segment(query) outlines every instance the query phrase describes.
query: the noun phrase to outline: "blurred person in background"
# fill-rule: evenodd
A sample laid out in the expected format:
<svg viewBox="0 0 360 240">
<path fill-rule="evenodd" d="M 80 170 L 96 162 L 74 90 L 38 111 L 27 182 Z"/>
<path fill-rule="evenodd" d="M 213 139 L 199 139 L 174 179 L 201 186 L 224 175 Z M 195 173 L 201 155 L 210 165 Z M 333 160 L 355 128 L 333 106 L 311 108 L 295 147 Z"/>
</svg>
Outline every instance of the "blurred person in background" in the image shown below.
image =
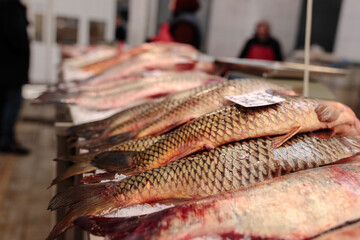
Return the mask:
<svg viewBox="0 0 360 240">
<path fill-rule="evenodd" d="M 199 21 L 195 15 L 198 10 L 200 6 L 199 2 L 196 0 L 171 0 L 169 3 L 169 9 L 172 14 L 170 21 L 163 23 L 160 28 L 157 35 L 148 41 L 155 42 L 177 42 L 182 43 L 189 44 L 193 46 L 198 49 L 200 48 L 201 38 L 201 34 L 200 25 Z"/>
<path fill-rule="evenodd" d="M 21 107 L 22 99 L 21 91 L 22 85 L 28 82 L 29 62 L 30 53 L 29 46 L 29 39 L 27 33 L 27 28 L 28 22 L 26 16 L 26 7 L 18 0 L 0 0 L 0 86 L 0 152 L 22 154 L 27 154 L 29 151 L 17 142 L 15 136 L 15 124 Z"/>
<path fill-rule="evenodd" d="M 271 36 L 270 31 L 270 26 L 268 22 L 264 21 L 260 21 L 257 25 L 256 30 L 254 37 L 248 40 L 245 46 L 239 56 L 240 58 L 259 59 L 265 60 L 282 61 L 282 57 L 281 48 L 279 43 L 276 39 Z"/>
<path fill-rule="evenodd" d="M 127 10 L 123 9 L 119 10 L 116 17 L 116 24 L 115 37 L 117 41 L 121 42 L 121 41 L 125 42 L 126 41 L 127 27 L 127 17 L 128 13 Z"/>
<path fill-rule="evenodd" d="M 170 32 L 176 43 L 177 42 L 189 44 L 193 46 L 198 49 L 200 48 L 201 38 L 200 24 L 195 14 L 201 6 L 197 0 L 171 0 L 169 4 L 169 8 L 172 13 L 172 17 L 170 21 Z"/>
</svg>

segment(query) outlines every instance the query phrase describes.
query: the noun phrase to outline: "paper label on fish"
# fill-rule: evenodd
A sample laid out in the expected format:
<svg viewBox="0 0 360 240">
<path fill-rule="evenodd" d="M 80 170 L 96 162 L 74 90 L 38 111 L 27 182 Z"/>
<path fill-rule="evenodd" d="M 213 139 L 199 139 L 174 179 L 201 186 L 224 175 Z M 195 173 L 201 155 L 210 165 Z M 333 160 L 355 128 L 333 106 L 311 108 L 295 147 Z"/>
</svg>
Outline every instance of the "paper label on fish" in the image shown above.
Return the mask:
<svg viewBox="0 0 360 240">
<path fill-rule="evenodd" d="M 231 101 L 245 107 L 255 107 L 271 105 L 285 101 L 285 99 L 281 98 L 282 97 L 272 95 L 265 92 L 260 91 L 254 92 L 248 94 L 232 96 L 226 96 L 224 97 Z"/>
</svg>

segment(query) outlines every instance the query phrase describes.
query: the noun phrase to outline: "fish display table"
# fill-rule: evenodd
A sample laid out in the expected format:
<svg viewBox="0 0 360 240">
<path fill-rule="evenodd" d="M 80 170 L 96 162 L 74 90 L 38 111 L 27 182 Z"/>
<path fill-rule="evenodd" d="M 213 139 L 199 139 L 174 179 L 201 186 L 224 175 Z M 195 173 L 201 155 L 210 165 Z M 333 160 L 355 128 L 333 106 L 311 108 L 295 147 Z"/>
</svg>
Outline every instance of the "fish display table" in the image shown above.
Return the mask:
<svg viewBox="0 0 360 240">
<path fill-rule="evenodd" d="M 344 213 L 339 221 L 330 221 L 342 213 L 335 204 L 324 210 L 330 215 L 322 218 L 316 211 L 306 211 L 307 216 L 294 218 L 299 224 L 280 216 L 287 211 L 274 211 L 281 217 L 270 219 L 277 214 L 265 214 L 269 208 L 259 205 L 250 216 L 248 194 L 271 190 L 276 185 L 283 185 L 282 180 L 294 184 L 300 180 L 301 188 L 295 187 L 295 193 L 289 190 L 279 191 L 290 199 L 301 195 L 303 191 L 312 190 L 312 186 L 302 184 L 302 171 L 314 180 L 314 185 L 322 186 L 321 181 L 327 181 L 326 176 L 333 173 L 342 175 L 339 179 L 351 178 L 351 172 L 359 172 L 358 167 L 323 167 L 360 154 L 360 122 L 351 108 L 335 100 L 335 96 L 323 82 L 314 80 L 310 82 L 310 98 L 301 97 L 303 81 L 282 75 L 282 80 L 273 75 L 250 75 L 235 67 L 231 73 L 210 61 L 201 61 L 196 58 L 196 50 L 180 44 L 159 43 L 142 45 L 108 60 L 98 62 L 82 68 L 95 76 L 84 81 L 77 81 L 56 86 L 38 98 L 46 102 L 66 103 L 71 105 L 58 105 L 57 124 L 58 151 L 57 176 L 51 184 L 57 186 L 58 193 L 49 201 L 48 210 L 57 210 L 57 223 L 49 234 L 47 240 L 60 239 L 103 239 L 89 235 L 106 236 L 105 239 L 194 239 L 208 240 L 216 237 L 248 237 L 290 239 L 301 232 L 303 226 L 310 226 L 309 231 L 295 239 L 311 238 L 344 222 L 360 216 L 357 212 L 358 206 L 345 207 L 348 201 L 358 202 L 356 191 L 344 203 Z M 322 201 L 313 201 L 314 206 L 306 202 L 297 209 L 300 215 L 304 208 L 317 209 L 316 205 Z M 341 195 L 346 188 L 338 188 L 336 184 L 324 189 L 324 197 L 334 187 Z M 319 217 L 323 224 L 318 229 L 313 222 L 305 220 Z M 261 227 L 258 223 L 266 222 L 266 217 L 274 228 Z M 329 75 L 338 77 L 345 76 L 346 72 L 338 71 Z M 242 215 L 249 219 L 261 217 L 260 221 L 242 221 Z M 239 199 L 245 203 L 239 208 L 232 199 Z M 283 201 L 278 201 L 280 210 L 284 208 Z M 317 196 L 315 188 L 309 197 Z M 359 186 L 360 181 L 356 180 L 353 186 Z M 80 226 L 86 233 L 78 229 L 74 226 Z"/>
<path fill-rule="evenodd" d="M 70 149 L 69 146 L 70 142 L 66 139 L 66 134 L 65 130 L 71 125 L 103 119 L 117 112 L 116 110 L 100 111 L 89 110 L 76 106 L 71 106 L 57 105 L 57 119 L 56 128 L 57 136 L 58 156 L 67 156 L 76 154 L 80 149 Z M 138 215 L 159 211 L 169 206 L 159 205 L 153 207 L 147 204 L 144 205 L 132 207 L 116 212 L 111 216 L 116 217 L 120 217 Z M 310 82 L 310 97 L 317 97 L 323 99 L 334 100 L 335 98 L 331 91 L 322 83 L 316 82 Z M 100 240 L 105 238 L 95 236 L 87 233 L 77 228 L 72 228 L 64 234 L 58 237 L 63 240 L 81 239 Z M 302 82 L 298 80 L 289 80 L 281 79 L 283 80 L 269 79 L 269 81 L 277 84 L 291 87 L 296 93 L 301 93 L 302 89 Z M 79 177 L 75 177 L 66 180 L 58 184 L 57 191 L 59 192 L 64 190 L 79 183 Z M 72 163 L 61 161 L 57 161 L 57 175 L 58 175 L 65 171 Z M 56 215 L 58 220 L 62 219 L 65 214 L 65 209 L 59 209 Z M 232 74 L 240 74 L 237 72 L 232 72 Z"/>
</svg>

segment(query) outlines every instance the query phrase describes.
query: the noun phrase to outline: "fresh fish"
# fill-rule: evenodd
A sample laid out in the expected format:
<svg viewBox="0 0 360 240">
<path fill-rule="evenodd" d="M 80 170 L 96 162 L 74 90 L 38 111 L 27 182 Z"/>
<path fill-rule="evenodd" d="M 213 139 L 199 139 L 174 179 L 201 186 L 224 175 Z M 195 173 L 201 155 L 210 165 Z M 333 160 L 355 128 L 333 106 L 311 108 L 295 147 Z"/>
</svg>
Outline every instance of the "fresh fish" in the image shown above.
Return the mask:
<svg viewBox="0 0 360 240">
<path fill-rule="evenodd" d="M 139 55 L 146 53 L 152 53 L 154 54 L 159 53 L 170 52 L 187 55 L 191 54 L 195 54 L 199 51 L 189 45 L 178 43 L 171 43 L 173 44 L 165 43 L 146 43 L 131 49 L 125 52 L 119 54 L 113 58 L 102 61 L 95 63 L 82 67 L 82 70 L 90 72 L 94 74 L 98 74 L 111 67 L 115 65 L 126 61 Z"/>
<path fill-rule="evenodd" d="M 103 142 L 114 141 L 118 141 L 135 138 L 140 138 L 150 136 L 157 136 L 171 130 L 176 127 L 222 107 L 232 104 L 232 102 L 223 97 L 226 96 L 240 95 L 256 91 L 265 91 L 281 93 L 294 94 L 292 90 L 287 89 L 283 87 L 266 81 L 254 79 L 244 79 L 240 80 L 233 80 L 220 84 L 216 88 L 208 89 L 205 91 L 198 92 L 192 96 L 188 96 L 180 102 L 173 100 L 175 104 L 170 104 L 165 103 L 165 107 L 159 105 L 151 110 L 160 111 L 162 114 L 154 113 L 150 110 L 147 114 L 140 116 L 140 119 L 134 118 L 120 125 L 115 128 L 105 132 L 104 137 L 110 137 L 121 133 L 121 135 L 111 138 Z M 87 142 L 82 142 L 86 144 L 77 145 L 86 148 L 93 148 L 102 145 L 95 144 L 87 144 Z"/>
<path fill-rule="evenodd" d="M 105 119 L 92 122 L 86 123 L 81 124 L 70 127 L 67 130 L 67 134 L 70 136 L 75 136 L 88 138 L 94 135 L 98 134 L 102 132 L 107 128 L 111 128 L 136 116 L 154 106 L 157 102 L 155 99 L 154 101 L 150 101 L 146 103 L 142 104 L 136 106 L 119 112 Z"/>
<path fill-rule="evenodd" d="M 150 240 L 154 239 L 158 240 L 167 239 L 177 240 L 201 237 L 217 236 L 222 239 L 309 239 L 327 230 L 353 220 L 360 218 L 360 166 L 348 165 L 334 165 L 300 172 L 280 177 L 234 193 L 189 203 L 144 216 L 123 218 L 83 217 L 75 221 L 76 225 L 96 235 L 106 235 L 110 239 L 121 239 L 125 240 L 136 239 Z"/>
<path fill-rule="evenodd" d="M 62 161 L 70 161 L 75 163 L 68 168 L 60 175 L 53 180 L 49 188 L 54 185 L 68 178 L 80 174 L 95 171 L 97 168 L 90 164 L 91 160 L 99 154 L 107 151 L 116 152 L 129 152 L 133 153 L 138 151 L 142 151 L 153 144 L 164 136 L 160 136 L 156 137 L 151 137 L 139 139 L 131 140 L 116 145 L 100 151 L 80 154 L 80 155 L 60 157 L 55 160 Z"/>
<path fill-rule="evenodd" d="M 100 77 L 94 78 L 84 83 L 86 85 L 100 85 L 105 82 L 111 81 L 114 79 L 135 76 L 139 75 L 147 71 L 155 69 L 160 70 L 174 71 L 177 70 L 190 70 L 195 68 L 196 62 L 192 56 L 180 55 L 182 54 L 169 52 L 159 53 L 147 52 L 111 68 L 104 74 Z"/>
<path fill-rule="evenodd" d="M 181 79 L 185 79 L 197 81 L 196 79 L 208 79 L 212 84 L 201 85 L 201 86 L 187 90 L 175 93 L 160 101 L 143 111 L 126 119 L 128 121 L 117 121 L 106 129 L 101 135 L 100 139 L 90 141 L 90 143 L 94 141 L 98 141 L 108 137 L 113 136 L 120 133 L 127 132 L 132 130 L 137 129 L 152 122 L 166 113 L 189 97 L 200 92 L 206 91 L 216 87 L 221 83 L 226 81 L 226 79 L 215 76 L 202 73 L 188 73 L 184 74 L 178 74 L 171 80 Z M 92 145 L 86 146 L 87 142 L 83 142 L 76 145 L 85 148 L 92 148 Z"/>
<path fill-rule="evenodd" d="M 139 138 L 149 136 L 154 136 L 159 135 L 185 123 L 226 106 L 231 105 L 231 101 L 227 100 L 224 96 L 230 96 L 246 94 L 256 91 L 262 91 L 275 92 L 284 94 L 295 95 L 293 91 L 281 86 L 265 81 L 258 79 L 239 79 L 235 80 L 232 80 L 219 86 L 218 88 L 208 91 L 200 93 L 190 98 L 150 125 L 141 130 L 136 134 L 135 138 Z"/>
<path fill-rule="evenodd" d="M 116 153 L 117 157 L 109 159 L 109 153 L 103 155 L 99 154 L 92 162 L 94 166 L 103 169 L 109 169 L 116 165 L 120 173 L 127 173 L 143 171 L 161 166 L 184 157 L 198 151 L 205 149 L 211 149 L 217 146 L 231 142 L 238 141 L 245 139 L 265 136 L 280 135 L 274 140 L 273 148 L 278 147 L 292 137 L 297 133 L 315 131 L 321 129 L 332 129 L 334 133 L 339 133 L 353 136 L 360 135 L 360 122 L 350 108 L 340 103 L 322 100 L 288 96 L 283 96 L 286 101 L 271 106 L 251 108 L 246 108 L 236 105 L 231 105 L 197 119 L 171 132 L 144 151 L 135 154 L 123 153 Z"/>
<path fill-rule="evenodd" d="M 114 86 L 110 88 L 103 88 L 94 91 L 82 92 L 82 96 L 92 96 L 94 97 L 99 96 L 103 96 L 117 94 L 128 91 L 133 89 L 137 89 L 143 85 L 148 83 L 152 83 L 166 81 L 174 81 L 181 80 L 185 78 L 190 78 L 195 80 L 198 78 L 211 78 L 218 79 L 218 76 L 209 75 L 205 73 L 197 71 L 185 71 L 183 72 L 165 72 L 159 75 L 138 78 L 136 81 L 128 82 L 129 83 L 118 84 L 118 86 Z"/>
<path fill-rule="evenodd" d="M 299 134 L 275 150 L 271 148 L 274 138 L 262 138 L 233 143 L 216 148 L 210 151 L 192 156 L 162 167 L 146 171 L 129 177 L 119 182 L 101 184 L 77 186 L 57 195 L 50 201 L 49 209 L 54 210 L 60 207 L 71 207 L 66 217 L 57 224 L 50 235 L 50 239 L 68 228 L 76 217 L 86 215 L 103 213 L 115 208 L 121 208 L 150 202 L 200 198 L 236 190 L 279 176 L 292 172 L 316 167 L 358 154 L 360 150 L 360 138 L 352 137 L 346 137 L 338 135 L 325 139 L 319 137 L 328 135 L 324 133 Z"/>
<path fill-rule="evenodd" d="M 131 49 L 125 52 L 121 53 L 114 57 L 113 58 L 90 64 L 81 68 L 85 71 L 91 72 L 95 74 L 102 72 L 108 68 L 116 64 L 124 61 L 143 52 L 149 51 L 150 45 L 146 44 L 136 47 Z"/>
<path fill-rule="evenodd" d="M 76 104 L 83 107 L 92 109 L 101 110 L 124 107 L 132 103 L 146 99 L 151 98 L 168 95 L 168 94 L 185 90 L 203 85 L 215 83 L 219 80 L 211 78 L 207 75 L 202 78 L 188 78 L 188 76 L 172 80 L 160 80 L 156 82 L 151 82 L 142 84 L 142 85 L 127 91 L 117 94 L 115 93 L 107 96 L 91 97 L 81 95 L 71 98 L 63 99 L 62 102 Z"/>
</svg>

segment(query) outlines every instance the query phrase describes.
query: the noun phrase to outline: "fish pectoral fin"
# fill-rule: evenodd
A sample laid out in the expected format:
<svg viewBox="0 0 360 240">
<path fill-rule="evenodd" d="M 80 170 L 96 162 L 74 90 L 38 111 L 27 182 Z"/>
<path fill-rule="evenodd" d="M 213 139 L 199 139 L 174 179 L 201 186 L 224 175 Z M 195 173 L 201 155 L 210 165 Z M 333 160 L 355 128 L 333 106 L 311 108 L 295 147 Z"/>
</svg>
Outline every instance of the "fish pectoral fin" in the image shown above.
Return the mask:
<svg viewBox="0 0 360 240">
<path fill-rule="evenodd" d="M 280 147 L 280 146 L 295 135 L 300 131 L 302 127 L 300 125 L 299 127 L 295 127 L 288 132 L 287 134 L 275 137 L 273 137 L 272 148 L 273 149 Z"/>
<path fill-rule="evenodd" d="M 311 133 L 310 136 L 320 139 L 328 139 L 335 135 L 335 132 L 333 130 L 327 129 L 325 130 L 321 130 L 314 132 Z"/>
<path fill-rule="evenodd" d="M 339 110 L 334 107 L 330 105 L 325 103 L 320 103 L 315 109 L 315 111 L 317 115 L 320 122 L 332 122 L 338 119 L 338 118 L 340 114 Z"/>
<path fill-rule="evenodd" d="M 209 151 L 214 149 L 216 147 L 210 144 L 204 144 L 204 149 L 205 149 Z"/>
<path fill-rule="evenodd" d="M 152 136 L 159 136 L 170 131 L 181 124 L 183 124 L 179 121 L 175 122 L 174 122 L 168 125 L 161 130 L 159 131 L 155 134 Z"/>
</svg>

